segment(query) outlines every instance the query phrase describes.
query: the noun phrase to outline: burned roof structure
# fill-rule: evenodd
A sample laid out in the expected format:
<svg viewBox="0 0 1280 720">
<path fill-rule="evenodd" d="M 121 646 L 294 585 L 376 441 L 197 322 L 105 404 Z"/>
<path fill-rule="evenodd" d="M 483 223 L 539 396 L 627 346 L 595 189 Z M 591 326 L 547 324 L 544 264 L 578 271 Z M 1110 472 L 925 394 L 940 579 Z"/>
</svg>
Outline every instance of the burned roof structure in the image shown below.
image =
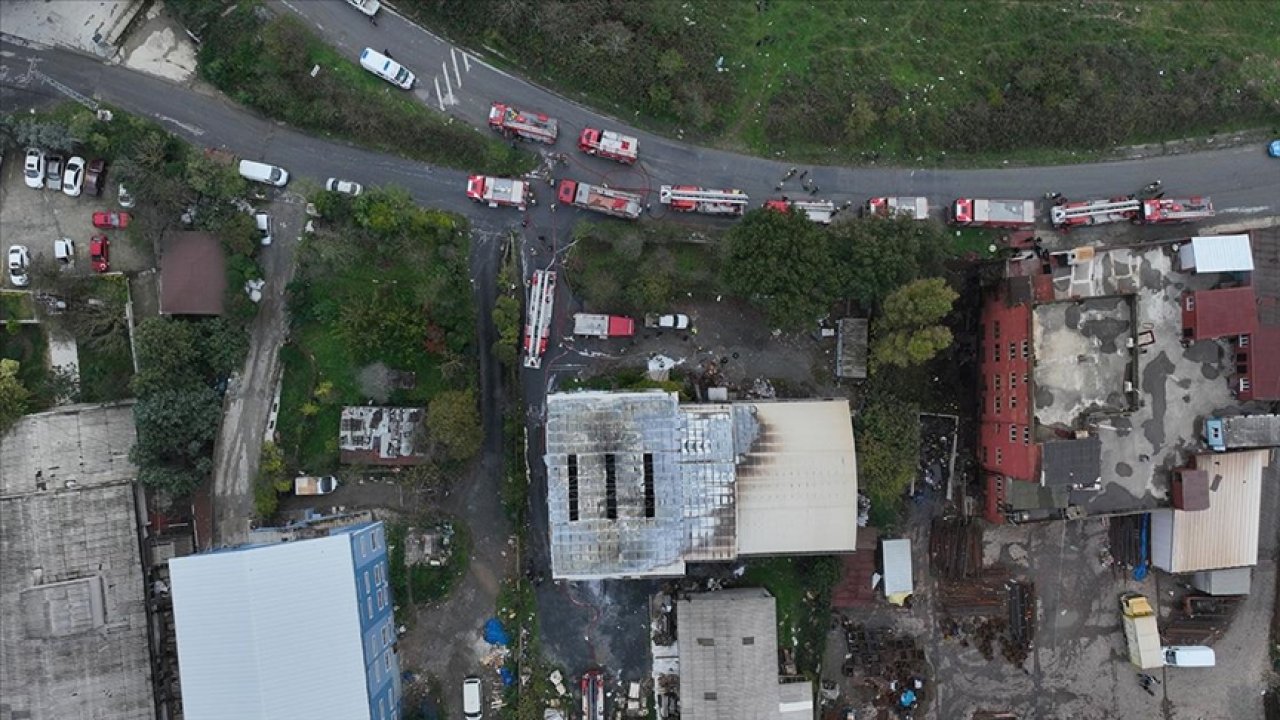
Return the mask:
<svg viewBox="0 0 1280 720">
<path fill-rule="evenodd" d="M 686 562 L 730 561 L 742 554 L 851 551 L 855 548 L 857 485 L 852 432 L 847 401 L 784 403 L 721 403 L 681 406 L 675 392 L 561 392 L 548 396 L 545 459 L 548 475 L 548 502 L 553 577 L 573 579 L 683 575 Z"/>
<path fill-rule="evenodd" d="M 340 460 L 345 463 L 356 463 L 372 465 L 411 465 L 425 462 L 425 456 L 419 436 L 425 412 L 424 408 L 377 406 L 349 406 L 342 409 L 339 434 Z"/>
</svg>

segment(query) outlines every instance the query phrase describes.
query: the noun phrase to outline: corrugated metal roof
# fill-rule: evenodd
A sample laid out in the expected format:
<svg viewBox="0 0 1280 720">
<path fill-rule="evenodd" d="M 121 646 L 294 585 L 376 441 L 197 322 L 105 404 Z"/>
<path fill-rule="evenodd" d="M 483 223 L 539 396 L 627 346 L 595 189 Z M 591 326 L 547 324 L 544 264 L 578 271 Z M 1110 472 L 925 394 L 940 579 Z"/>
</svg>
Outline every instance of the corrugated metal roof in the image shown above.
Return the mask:
<svg viewBox="0 0 1280 720">
<path fill-rule="evenodd" d="M 187 720 L 318 718 L 369 719 L 369 703 L 350 538 L 345 535 L 172 559 L 170 565 L 183 706 Z"/>
<path fill-rule="evenodd" d="M 738 720 L 776 720 L 780 713 L 779 702 L 777 631 L 774 598 L 760 588 L 743 588 L 691 595 L 678 605 L 678 642 L 680 650 L 680 709 L 683 720 L 718 720 L 723 717 Z"/>
<path fill-rule="evenodd" d="M 1254 289 L 1250 285 L 1197 291 L 1192 293 L 1193 310 L 1188 313 L 1192 320 L 1193 339 L 1198 340 L 1210 339 L 1252 333 L 1258 326 Z"/>
<path fill-rule="evenodd" d="M 856 549 L 857 475 L 854 439 L 848 401 L 843 399 L 830 401 L 774 402 L 752 404 L 761 431 L 737 469 L 738 551 L 744 555 L 850 552 Z"/>
<path fill-rule="evenodd" d="M 913 574 L 911 550 L 911 543 L 909 539 L 883 540 L 882 546 L 884 566 L 884 595 L 889 596 L 901 593 L 913 593 Z"/>
<path fill-rule="evenodd" d="M 1210 507 L 1203 511 L 1162 510 L 1160 519 L 1153 517 L 1153 563 L 1168 572 L 1177 573 L 1255 565 L 1258 558 L 1262 473 L 1269 462 L 1270 449 L 1196 456 L 1196 468 L 1209 472 L 1210 481 Z"/>
<path fill-rule="evenodd" d="M 1249 234 L 1237 234 L 1235 235 L 1205 236 L 1193 237 L 1190 242 L 1180 249 L 1180 262 L 1184 268 L 1194 264 L 1194 271 L 1198 273 L 1213 272 L 1230 272 L 1251 271 L 1254 267 Z"/>
</svg>

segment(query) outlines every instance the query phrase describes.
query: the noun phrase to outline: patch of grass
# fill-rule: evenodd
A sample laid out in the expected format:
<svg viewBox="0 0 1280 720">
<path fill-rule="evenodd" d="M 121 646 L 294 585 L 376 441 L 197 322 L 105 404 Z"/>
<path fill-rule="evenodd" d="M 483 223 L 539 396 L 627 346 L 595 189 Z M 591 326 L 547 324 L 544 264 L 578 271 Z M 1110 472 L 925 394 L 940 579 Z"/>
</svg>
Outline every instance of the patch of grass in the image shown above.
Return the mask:
<svg viewBox="0 0 1280 720">
<path fill-rule="evenodd" d="M 48 385 L 50 373 L 47 363 L 48 344 L 43 327 L 36 325 L 20 325 L 14 324 L 6 327 L 0 327 L 0 358 L 15 360 L 20 363 L 17 378 L 31 394 L 27 408 L 28 412 L 36 412 L 47 409 L 53 404 L 54 399 L 41 391 Z"/>
<path fill-rule="evenodd" d="M 0 290 L 0 323 L 6 323 L 11 320 L 28 320 L 35 318 L 35 309 L 29 293 Z"/>
<path fill-rule="evenodd" d="M 274 16 L 258 0 L 242 0 L 231 13 L 217 17 L 205 27 L 199 59 L 200 75 L 239 102 L 300 128 L 336 136 L 371 148 L 445 166 L 501 175 L 522 173 L 534 167 L 533 155 L 510 147 L 496 137 L 444 118 L 410 93 L 394 87 L 360 68 L 356 58 L 345 56 L 326 44 L 301 22 L 288 15 Z M 315 77 L 310 74 L 316 65 L 321 69 Z"/>
<path fill-rule="evenodd" d="M 451 525 L 453 532 L 449 556 L 444 565 L 437 567 L 425 565 L 405 566 L 405 540 L 410 524 L 402 522 L 389 524 L 387 528 L 387 539 L 390 550 L 389 564 L 390 583 L 395 601 L 407 607 L 416 604 L 426 604 L 440 601 L 447 597 L 457 583 L 466 573 L 470 556 L 471 541 L 467 527 L 458 520 L 425 519 L 412 525 L 417 528 L 434 527 L 446 522 Z"/>
<path fill-rule="evenodd" d="M 1237 0 L 1228 8 L 1195 0 L 1002 2 L 997 0 L 804 3 L 778 0 L 733 4 L 633 0 L 629 2 L 538 3 L 533 0 L 474 0 L 464 3 L 406 0 L 400 7 L 476 49 L 491 49 L 513 67 L 630 120 L 740 150 L 828 162 L 892 162 L 950 165 L 1075 162 L 1092 158 L 1112 146 L 1280 124 L 1280 15 L 1267 0 Z"/>
<path fill-rule="evenodd" d="M 789 648 L 794 651 L 797 668 L 801 674 L 816 680 L 825 642 L 825 634 L 829 623 L 831 590 L 837 580 L 839 569 L 836 556 L 813 556 L 805 557 L 752 559 L 746 563 L 746 569 L 738 585 L 765 588 L 776 599 L 779 650 Z"/>
</svg>

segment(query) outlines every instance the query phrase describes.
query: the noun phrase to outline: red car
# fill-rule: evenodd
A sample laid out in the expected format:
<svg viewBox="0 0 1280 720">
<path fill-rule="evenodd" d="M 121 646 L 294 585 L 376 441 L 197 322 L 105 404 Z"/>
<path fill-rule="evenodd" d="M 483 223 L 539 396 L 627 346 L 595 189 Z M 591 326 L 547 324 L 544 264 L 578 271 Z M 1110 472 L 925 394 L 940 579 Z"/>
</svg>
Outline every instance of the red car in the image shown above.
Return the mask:
<svg viewBox="0 0 1280 720">
<path fill-rule="evenodd" d="M 92 219 L 93 224 L 96 228 L 103 229 L 127 228 L 131 220 L 131 215 L 125 212 L 105 211 L 94 212 Z"/>
<path fill-rule="evenodd" d="M 104 235 L 96 235 L 91 237 L 89 248 L 92 267 L 95 272 L 102 273 L 108 272 L 110 267 L 109 260 L 109 254 L 110 240 Z"/>
</svg>

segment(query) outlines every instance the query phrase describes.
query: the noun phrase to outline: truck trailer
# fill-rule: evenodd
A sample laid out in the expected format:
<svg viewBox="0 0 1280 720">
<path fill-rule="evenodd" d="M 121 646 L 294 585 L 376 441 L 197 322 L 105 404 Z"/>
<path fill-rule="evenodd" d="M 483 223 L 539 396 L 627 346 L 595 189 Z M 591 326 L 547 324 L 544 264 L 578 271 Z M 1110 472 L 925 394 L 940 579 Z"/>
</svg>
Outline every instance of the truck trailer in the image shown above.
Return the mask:
<svg viewBox="0 0 1280 720">
<path fill-rule="evenodd" d="M 636 138 L 618 133 L 614 131 L 601 130 L 593 128 L 584 128 L 579 136 L 578 146 L 581 151 L 588 154 L 617 161 L 627 165 L 635 163 L 638 158 L 638 142 Z"/>
<path fill-rule="evenodd" d="M 928 202 L 926 197 L 872 197 L 863 207 L 863 216 L 874 216 L 889 217 L 904 215 L 916 220 L 928 220 Z"/>
<path fill-rule="evenodd" d="M 633 220 L 638 219 L 643 208 L 641 195 L 571 180 L 562 180 L 558 189 L 559 202 L 617 217 Z"/>
<path fill-rule="evenodd" d="M 1207 445 L 1216 452 L 1224 452 L 1230 450 L 1280 446 L 1280 414 L 1264 414 L 1209 418 L 1205 421 L 1204 436 Z"/>
<path fill-rule="evenodd" d="M 948 220 L 951 225 L 963 227 L 1007 228 L 1020 229 L 1033 227 L 1035 222 L 1035 202 L 1031 200 L 969 198 L 958 198 L 951 204 Z"/>
<path fill-rule="evenodd" d="M 532 198 L 532 189 L 530 184 L 525 181 L 478 175 L 468 177 L 467 197 L 476 202 L 487 204 L 491 208 L 506 206 L 525 210 Z"/>
<path fill-rule="evenodd" d="M 558 136 L 558 120 L 539 113 L 526 113 L 502 103 L 493 103 L 489 115 L 489 127 L 508 138 L 516 138 L 550 144 L 554 144 Z"/>
<path fill-rule="evenodd" d="M 661 203 L 668 206 L 673 210 L 681 212 L 696 212 L 704 214 L 742 216 L 745 212 L 749 199 L 746 193 L 737 189 L 709 190 L 695 186 L 676 186 L 664 185 L 659 188 L 659 199 Z"/>
<path fill-rule="evenodd" d="M 629 317 L 603 314 L 577 313 L 574 316 L 574 334 L 595 337 L 603 339 L 613 337 L 629 337 L 635 334 L 635 320 Z"/>
<path fill-rule="evenodd" d="M 1142 670 L 1163 667 L 1164 661 L 1161 642 L 1155 613 L 1146 597 L 1136 593 L 1125 593 L 1120 600 L 1123 626 L 1131 663 Z"/>
</svg>

